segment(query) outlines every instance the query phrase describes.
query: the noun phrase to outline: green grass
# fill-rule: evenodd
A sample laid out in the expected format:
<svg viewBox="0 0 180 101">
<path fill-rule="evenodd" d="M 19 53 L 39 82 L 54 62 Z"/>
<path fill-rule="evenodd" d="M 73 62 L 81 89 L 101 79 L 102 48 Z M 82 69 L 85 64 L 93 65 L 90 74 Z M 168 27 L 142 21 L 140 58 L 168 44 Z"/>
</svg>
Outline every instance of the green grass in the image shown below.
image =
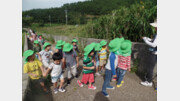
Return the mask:
<svg viewBox="0 0 180 101">
<path fill-rule="evenodd" d="M 46 24 L 42 27 L 41 28 L 38 24 L 34 24 L 30 27 L 38 33 L 42 33 L 43 35 L 43 33 L 55 35 L 61 35 L 68 36 L 77 37 L 81 37 L 85 36 L 85 31 L 84 29 L 85 25 L 77 25 L 79 26 L 71 25 L 67 25 L 55 24 L 51 24 L 51 27 L 50 24 Z"/>
<path fill-rule="evenodd" d="M 24 45 L 25 37 L 25 33 L 22 33 L 22 54 L 23 56 L 24 49 Z"/>
</svg>

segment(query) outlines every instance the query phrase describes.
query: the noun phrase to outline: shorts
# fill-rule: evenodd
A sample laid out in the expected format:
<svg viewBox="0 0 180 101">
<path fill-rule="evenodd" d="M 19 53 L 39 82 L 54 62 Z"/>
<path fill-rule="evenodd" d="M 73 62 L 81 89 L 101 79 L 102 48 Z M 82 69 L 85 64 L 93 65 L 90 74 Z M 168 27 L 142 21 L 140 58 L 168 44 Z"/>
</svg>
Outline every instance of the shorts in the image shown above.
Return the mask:
<svg viewBox="0 0 180 101">
<path fill-rule="evenodd" d="M 106 65 L 106 59 L 102 59 L 104 60 L 100 60 L 99 65 L 99 66 L 103 66 Z"/>
<path fill-rule="evenodd" d="M 99 61 L 96 61 L 96 69 L 99 65 Z"/>
<path fill-rule="evenodd" d="M 62 73 L 60 75 L 56 77 L 54 76 L 55 77 L 51 76 L 51 79 L 52 83 L 56 83 L 58 80 L 59 78 L 60 80 L 64 79 L 64 77 Z"/>
<path fill-rule="evenodd" d="M 72 76 L 73 73 L 73 76 L 76 76 L 77 72 L 77 66 L 75 65 L 71 67 L 67 67 L 67 76 L 69 80 Z"/>
<path fill-rule="evenodd" d="M 86 74 L 84 73 L 82 77 L 82 78 L 81 82 L 85 84 L 87 84 L 87 82 L 91 83 L 94 82 L 94 73 L 90 73 Z"/>
<path fill-rule="evenodd" d="M 50 64 L 48 64 L 50 63 L 46 61 L 42 61 L 43 64 L 45 68 L 48 68 Z"/>
</svg>

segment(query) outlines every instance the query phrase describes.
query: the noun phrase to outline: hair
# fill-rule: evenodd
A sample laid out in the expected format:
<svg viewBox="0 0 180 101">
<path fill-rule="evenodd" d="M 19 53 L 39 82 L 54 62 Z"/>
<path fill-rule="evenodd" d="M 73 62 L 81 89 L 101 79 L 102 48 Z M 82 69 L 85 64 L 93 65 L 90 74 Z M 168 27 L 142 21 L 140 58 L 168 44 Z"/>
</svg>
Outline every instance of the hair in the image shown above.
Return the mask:
<svg viewBox="0 0 180 101">
<path fill-rule="evenodd" d="M 54 53 L 52 57 L 53 60 L 56 61 L 54 60 L 58 60 L 62 59 L 62 54 L 58 53 Z"/>
<path fill-rule="evenodd" d="M 88 57 L 92 51 L 93 52 L 95 53 L 95 52 L 94 48 L 90 53 L 89 51 Z"/>
</svg>

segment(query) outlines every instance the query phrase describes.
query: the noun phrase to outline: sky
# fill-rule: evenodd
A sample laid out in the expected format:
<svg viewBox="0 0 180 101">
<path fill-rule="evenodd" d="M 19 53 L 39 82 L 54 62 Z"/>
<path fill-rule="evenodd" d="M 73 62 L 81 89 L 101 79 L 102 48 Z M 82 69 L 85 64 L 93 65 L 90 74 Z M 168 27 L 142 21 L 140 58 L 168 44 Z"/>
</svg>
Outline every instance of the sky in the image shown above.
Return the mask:
<svg viewBox="0 0 180 101">
<path fill-rule="evenodd" d="M 22 9 L 23 11 L 32 9 L 43 8 L 59 7 L 63 6 L 63 4 L 76 2 L 81 1 L 87 1 L 85 0 L 22 0 Z"/>
</svg>

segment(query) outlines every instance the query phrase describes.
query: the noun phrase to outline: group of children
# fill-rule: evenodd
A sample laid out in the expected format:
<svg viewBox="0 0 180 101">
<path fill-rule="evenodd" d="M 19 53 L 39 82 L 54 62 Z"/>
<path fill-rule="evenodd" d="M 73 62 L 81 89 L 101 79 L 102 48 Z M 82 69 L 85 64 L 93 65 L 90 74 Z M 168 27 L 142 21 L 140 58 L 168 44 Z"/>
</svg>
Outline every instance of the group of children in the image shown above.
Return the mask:
<svg viewBox="0 0 180 101">
<path fill-rule="evenodd" d="M 29 77 L 33 80 L 34 80 L 38 81 L 43 88 L 44 91 L 47 91 L 47 89 L 44 85 L 44 79 L 50 72 L 51 80 L 52 84 L 53 82 L 54 91 L 55 95 L 58 91 L 63 92 L 65 92 L 65 89 L 63 88 L 64 80 L 64 71 L 66 71 L 67 83 L 68 84 L 70 84 L 72 77 L 78 78 L 77 69 L 78 67 L 79 69 L 79 59 L 78 54 L 79 56 L 80 52 L 77 45 L 79 40 L 73 39 L 71 44 L 64 41 L 60 40 L 56 42 L 55 51 L 54 53 L 51 49 L 51 44 L 47 42 L 44 43 L 43 48 L 42 50 L 39 43 L 36 39 L 34 42 L 34 46 L 33 50 L 29 50 L 25 51 L 23 55 L 24 57 L 25 62 L 24 67 L 24 73 L 28 73 Z M 81 80 L 77 80 L 77 84 L 81 87 L 83 87 L 83 85 L 88 83 L 88 89 L 96 90 L 95 89 L 97 88 L 93 84 L 95 80 L 94 76 L 96 75 L 98 76 L 103 72 L 105 72 L 105 77 L 104 82 L 102 86 L 102 94 L 107 97 L 109 96 L 106 90 L 107 89 L 114 89 L 116 88 L 110 85 L 110 81 L 113 79 L 117 82 L 117 86 L 118 88 L 122 86 L 123 81 L 122 81 L 125 74 L 127 70 L 131 71 L 130 67 L 131 59 L 131 48 L 132 44 L 130 40 L 126 40 L 123 38 L 116 38 L 112 40 L 111 40 L 109 44 L 107 46 L 107 41 L 103 40 L 99 43 L 94 43 L 94 42 L 88 45 L 84 48 L 83 61 L 83 68 L 82 72 L 83 74 Z M 51 64 L 50 60 L 51 54 L 52 56 L 53 61 Z M 58 82 L 60 79 L 60 84 L 58 88 Z M 108 54 L 109 52 L 109 57 L 107 56 Z"/>
</svg>

